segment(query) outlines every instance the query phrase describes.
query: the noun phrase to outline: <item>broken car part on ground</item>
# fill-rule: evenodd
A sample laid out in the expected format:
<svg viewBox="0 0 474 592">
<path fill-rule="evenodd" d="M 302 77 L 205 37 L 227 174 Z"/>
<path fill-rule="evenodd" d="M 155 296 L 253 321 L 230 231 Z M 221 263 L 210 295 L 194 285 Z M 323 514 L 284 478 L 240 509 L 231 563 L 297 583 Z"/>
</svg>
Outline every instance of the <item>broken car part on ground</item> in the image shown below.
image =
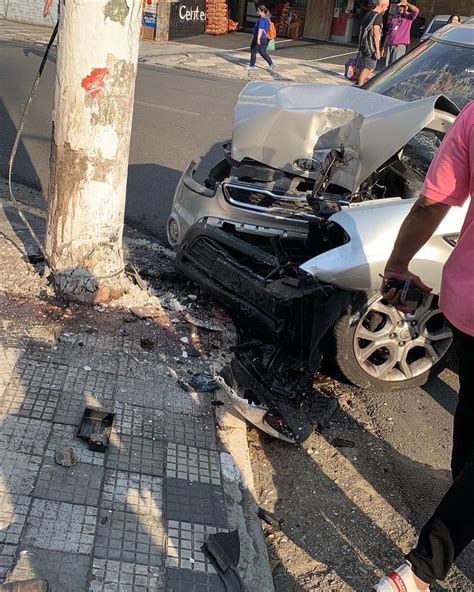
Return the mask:
<svg viewBox="0 0 474 592">
<path fill-rule="evenodd" d="M 185 171 L 178 186 L 168 224 L 168 236 L 177 251 L 177 265 L 185 275 L 210 292 L 232 312 L 241 331 L 241 341 L 235 349 L 233 359 L 218 379 L 237 409 L 252 423 L 270 434 L 291 442 L 304 441 L 314 427 L 301 409 L 323 359 L 334 360 L 348 379 L 361 386 L 387 389 L 420 385 L 442 368 L 452 336 L 434 296 L 428 296 L 413 315 L 405 315 L 386 305 L 378 291 L 381 273 L 402 222 L 419 192 L 427 167 L 440 142 L 459 110 L 443 96 L 406 102 L 346 86 L 330 85 L 291 85 L 283 83 L 251 83 L 241 92 L 235 113 L 232 142 L 224 147 L 224 160 L 212 169 L 204 186 L 194 178 L 194 163 Z M 419 253 L 412 268 L 438 291 L 442 265 L 451 252 L 464 213 L 452 210 L 435 235 Z"/>
</svg>

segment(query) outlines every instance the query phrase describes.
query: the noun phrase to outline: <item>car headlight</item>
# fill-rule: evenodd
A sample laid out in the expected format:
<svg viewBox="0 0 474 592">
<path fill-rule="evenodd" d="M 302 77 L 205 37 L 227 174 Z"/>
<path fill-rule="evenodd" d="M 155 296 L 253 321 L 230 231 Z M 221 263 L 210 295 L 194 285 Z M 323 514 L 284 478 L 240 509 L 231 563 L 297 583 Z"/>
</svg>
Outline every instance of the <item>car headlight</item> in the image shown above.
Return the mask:
<svg viewBox="0 0 474 592">
<path fill-rule="evenodd" d="M 180 236 L 180 229 L 179 224 L 175 218 L 171 217 L 170 217 L 168 221 L 168 237 L 171 243 L 176 244 L 178 243 Z"/>
</svg>

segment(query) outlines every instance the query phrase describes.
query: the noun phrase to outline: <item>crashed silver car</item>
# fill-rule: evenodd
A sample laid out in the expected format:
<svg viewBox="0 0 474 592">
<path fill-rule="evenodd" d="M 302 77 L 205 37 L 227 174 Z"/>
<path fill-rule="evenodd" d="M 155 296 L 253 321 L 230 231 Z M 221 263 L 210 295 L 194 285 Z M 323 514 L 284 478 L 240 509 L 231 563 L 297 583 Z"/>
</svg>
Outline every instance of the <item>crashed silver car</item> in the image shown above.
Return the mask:
<svg viewBox="0 0 474 592">
<path fill-rule="evenodd" d="M 191 163 L 179 181 L 168 223 L 168 239 L 177 251 L 177 266 L 191 279 L 206 289 L 230 309 L 242 333 L 231 364 L 221 373 L 220 382 L 243 415 L 266 432 L 292 442 L 304 440 L 313 428 L 302 410 L 302 403 L 313 387 L 314 375 L 324 360 L 337 365 L 346 378 L 362 387 L 389 389 L 420 385 L 442 368 L 451 343 L 451 331 L 439 310 L 437 297 L 443 264 L 454 247 L 466 211 L 453 208 L 426 246 L 417 255 L 411 268 L 435 289 L 412 314 L 401 314 L 384 302 L 378 290 L 384 266 L 402 222 L 417 197 L 432 156 L 460 109 L 443 94 L 407 101 L 343 85 L 320 85 L 252 82 L 243 89 L 236 106 L 232 141 L 224 147 L 224 159 L 211 170 L 204 185 L 194 178 L 195 164 Z"/>
</svg>

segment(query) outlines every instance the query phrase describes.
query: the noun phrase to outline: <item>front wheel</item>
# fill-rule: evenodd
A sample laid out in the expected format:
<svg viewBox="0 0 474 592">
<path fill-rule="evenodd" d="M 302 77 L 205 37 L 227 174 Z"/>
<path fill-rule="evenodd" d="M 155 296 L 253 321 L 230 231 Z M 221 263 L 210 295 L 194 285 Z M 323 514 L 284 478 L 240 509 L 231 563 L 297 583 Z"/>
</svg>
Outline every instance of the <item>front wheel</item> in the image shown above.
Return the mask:
<svg viewBox="0 0 474 592">
<path fill-rule="evenodd" d="M 430 377 L 435 376 L 443 370 L 447 362 L 447 355 L 452 343 L 452 333 L 448 323 L 438 306 L 438 297 L 431 295 L 425 297 L 423 302 L 413 314 L 402 313 L 386 303 L 379 292 L 368 293 L 365 302 L 361 302 L 347 314 L 339 318 L 334 326 L 335 360 L 340 371 L 351 382 L 361 387 L 382 390 L 395 390 L 420 386 L 426 383 Z"/>
</svg>

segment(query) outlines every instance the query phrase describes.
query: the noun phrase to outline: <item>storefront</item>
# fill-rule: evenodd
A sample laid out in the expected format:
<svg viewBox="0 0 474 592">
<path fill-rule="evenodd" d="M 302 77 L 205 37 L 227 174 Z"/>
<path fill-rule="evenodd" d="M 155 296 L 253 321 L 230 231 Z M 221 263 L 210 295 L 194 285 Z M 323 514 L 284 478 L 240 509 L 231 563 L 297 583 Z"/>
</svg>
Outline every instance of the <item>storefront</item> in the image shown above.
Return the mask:
<svg viewBox="0 0 474 592">
<path fill-rule="evenodd" d="M 156 0 L 144 0 L 144 7 L 142 29 L 142 39 L 155 39 L 165 41 L 189 37 L 204 34 L 206 29 L 206 0 L 178 0 L 173 2 Z"/>
<path fill-rule="evenodd" d="M 293 38 L 298 38 L 303 36 L 306 11 L 307 4 L 307 0 L 293 0 L 290 2 L 265 2 L 265 6 L 269 9 L 272 20 L 274 22 L 278 36 Z M 246 4 L 246 8 L 244 26 L 245 30 L 252 30 L 258 18 L 257 13 L 257 8 L 260 3 L 258 3 L 248 0 Z"/>
<path fill-rule="evenodd" d="M 264 2 L 265 6 L 269 9 L 272 20 L 275 24 L 279 37 L 296 38 L 304 37 L 310 39 L 325 40 L 329 39 L 335 0 L 292 0 L 287 2 L 273 1 Z M 251 31 L 257 20 L 257 6 L 262 3 L 250 0 L 244 0 L 243 12 L 237 11 L 242 16 L 241 20 L 244 30 Z"/>
</svg>

